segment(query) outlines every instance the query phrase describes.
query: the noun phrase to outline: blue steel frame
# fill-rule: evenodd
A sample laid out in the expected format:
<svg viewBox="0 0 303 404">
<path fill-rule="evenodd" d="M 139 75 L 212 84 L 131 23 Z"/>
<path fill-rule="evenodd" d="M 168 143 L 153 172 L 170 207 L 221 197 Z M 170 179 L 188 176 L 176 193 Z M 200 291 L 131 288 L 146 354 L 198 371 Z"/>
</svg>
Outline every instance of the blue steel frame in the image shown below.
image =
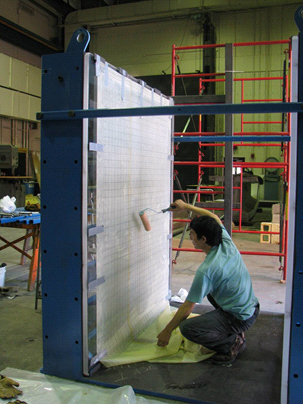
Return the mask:
<svg viewBox="0 0 303 404">
<path fill-rule="evenodd" d="M 121 116 L 209 114 L 224 114 L 250 112 L 298 112 L 297 185 L 297 190 L 303 190 L 303 116 L 302 112 L 303 98 L 303 41 L 301 35 L 303 31 L 303 6 L 296 11 L 295 20 L 299 29 L 299 97 L 297 103 L 282 103 L 243 105 L 180 106 L 172 107 L 138 108 L 122 110 L 83 110 L 83 55 L 89 41 L 88 31 L 80 29 L 76 31 L 65 53 L 44 56 L 42 67 L 42 111 L 36 115 L 41 121 L 41 168 L 42 198 L 41 215 L 42 219 L 41 234 L 41 257 L 43 272 L 42 308 L 43 312 L 43 372 L 50 375 L 112 387 L 119 386 L 97 382 L 83 376 L 82 343 L 82 164 L 82 118 Z M 295 226 L 295 243 L 290 348 L 288 404 L 296 404 L 302 401 L 303 393 L 303 354 L 302 350 L 303 332 L 303 255 L 300 240 L 303 230 L 303 199 L 297 191 Z M 203 403 L 205 402 L 141 390 L 135 392 L 191 403 Z M 263 141 L 272 140 L 288 141 L 289 137 L 277 136 L 268 138 L 262 136 Z M 241 137 L 242 141 L 260 141 L 260 137 Z M 224 137 L 225 142 L 237 140 L 237 136 Z M 196 137 L 185 137 L 181 141 L 197 141 Z M 213 141 L 215 137 L 208 137 Z"/>
<path fill-rule="evenodd" d="M 41 196 L 41 261 L 43 269 L 42 310 L 43 312 L 43 373 L 76 380 L 82 379 L 82 226 L 82 121 L 54 121 L 42 122 L 41 127 L 42 134 L 41 141 Z M 42 63 L 42 110 L 60 110 L 68 108 L 83 108 L 83 56 L 89 41 L 89 33 L 84 31 L 75 35 L 65 53 L 44 56 Z"/>
<path fill-rule="evenodd" d="M 297 155 L 297 170 L 296 187 L 297 191 L 296 198 L 295 227 L 294 265 L 293 272 L 292 306 L 290 335 L 290 346 L 288 382 L 288 403 L 293 404 L 302 402 L 303 392 L 303 351 L 302 347 L 303 335 L 303 256 L 302 250 L 301 239 L 303 229 L 303 200 L 302 196 L 303 182 L 303 114 L 298 113 L 298 120 Z M 303 102 L 303 10 L 303 6 L 297 9 L 295 15 L 295 21 L 299 30 L 298 79 L 298 101 Z"/>
</svg>

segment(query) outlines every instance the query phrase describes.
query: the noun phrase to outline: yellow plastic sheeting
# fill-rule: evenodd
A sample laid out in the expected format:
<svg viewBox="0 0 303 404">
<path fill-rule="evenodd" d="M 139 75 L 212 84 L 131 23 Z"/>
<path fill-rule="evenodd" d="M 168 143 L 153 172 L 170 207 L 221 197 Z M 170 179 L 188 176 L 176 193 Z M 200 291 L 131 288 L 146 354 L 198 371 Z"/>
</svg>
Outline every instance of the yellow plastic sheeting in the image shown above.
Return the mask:
<svg viewBox="0 0 303 404">
<path fill-rule="evenodd" d="M 190 342 L 181 335 L 179 328 L 173 331 L 169 344 L 165 347 L 161 347 L 157 346 L 157 336 L 171 319 L 175 313 L 175 309 L 168 306 L 166 310 L 133 342 L 129 346 L 125 351 L 115 356 L 111 356 L 104 358 L 101 362 L 104 366 L 109 367 L 127 364 L 144 361 L 170 363 L 189 363 L 202 361 L 207 359 L 215 353 L 200 345 Z"/>
</svg>

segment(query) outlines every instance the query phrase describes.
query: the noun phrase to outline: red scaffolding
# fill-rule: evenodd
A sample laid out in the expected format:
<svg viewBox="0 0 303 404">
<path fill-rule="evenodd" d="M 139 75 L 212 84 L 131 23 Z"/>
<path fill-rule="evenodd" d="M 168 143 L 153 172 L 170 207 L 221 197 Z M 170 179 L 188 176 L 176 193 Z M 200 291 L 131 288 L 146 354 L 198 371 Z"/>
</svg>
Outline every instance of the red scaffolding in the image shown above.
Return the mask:
<svg viewBox="0 0 303 404">
<path fill-rule="evenodd" d="M 233 186 L 233 190 L 238 189 L 240 198 L 239 207 L 233 208 L 239 215 L 239 224 L 238 229 L 232 229 L 233 233 L 263 234 L 280 236 L 279 252 L 249 251 L 239 251 L 244 255 L 262 255 L 279 257 L 280 263 L 279 269 L 283 274 L 283 280 L 286 280 L 287 258 L 287 228 L 288 224 L 287 215 L 287 185 L 284 189 L 280 225 L 280 231 L 246 230 L 242 228 L 243 200 L 243 171 L 249 168 L 282 169 L 281 177 L 284 185 L 289 183 L 289 142 L 278 143 L 268 142 L 262 142 L 262 136 L 278 135 L 283 136 L 289 136 L 290 129 L 288 117 L 282 116 L 282 120 L 244 120 L 244 114 L 240 114 L 240 132 L 233 132 L 233 135 L 244 136 L 251 135 L 260 137 L 260 142 L 249 143 L 244 141 L 233 143 L 233 147 L 281 147 L 281 162 L 249 162 L 235 161 L 232 169 L 239 169 L 240 173 L 239 186 Z M 233 78 L 233 82 L 239 82 L 241 86 L 241 103 L 288 101 L 290 96 L 288 82 L 290 72 L 286 75 L 286 68 L 283 76 L 267 77 L 241 77 Z M 199 116 L 199 127 L 197 132 L 176 132 L 174 137 L 183 136 L 197 136 L 201 138 L 198 147 L 198 161 L 175 161 L 175 166 L 182 165 L 190 165 L 197 166 L 197 173 L 198 183 L 204 168 L 208 167 L 217 168 L 224 168 L 226 163 L 219 161 L 203 161 L 204 156 L 200 147 L 225 147 L 225 143 L 216 142 L 216 136 L 225 135 L 225 132 L 202 132 L 202 116 Z M 173 44 L 172 53 L 172 96 L 175 96 L 176 80 L 179 79 L 197 77 L 199 96 L 203 92 L 204 84 L 212 82 L 225 82 L 225 73 L 198 73 L 176 74 L 176 67 L 179 57 L 176 52 L 185 51 L 202 50 L 208 48 L 223 48 L 226 44 L 206 44 L 208 45 L 185 46 L 177 47 Z M 264 83 L 272 81 L 280 82 L 283 89 L 283 97 L 262 99 L 245 98 L 245 83 L 258 81 Z M 200 185 L 194 190 L 174 190 L 174 194 L 196 194 L 200 203 L 200 194 L 217 195 L 224 195 L 224 186 L 212 185 Z M 288 46 L 284 51 L 286 66 L 286 59 L 291 57 L 290 39 L 279 41 L 269 41 L 238 43 L 234 43 L 233 47 L 276 45 L 284 44 Z M 281 124 L 282 131 L 245 131 L 246 125 L 262 125 L 265 129 L 268 124 Z M 183 247 L 173 247 L 173 251 L 199 251 L 197 250 Z M 213 136 L 213 142 L 203 142 L 203 136 Z M 174 219 L 174 222 L 181 222 L 188 223 L 190 219 Z M 211 211 L 224 209 L 225 208 L 211 207 Z"/>
</svg>

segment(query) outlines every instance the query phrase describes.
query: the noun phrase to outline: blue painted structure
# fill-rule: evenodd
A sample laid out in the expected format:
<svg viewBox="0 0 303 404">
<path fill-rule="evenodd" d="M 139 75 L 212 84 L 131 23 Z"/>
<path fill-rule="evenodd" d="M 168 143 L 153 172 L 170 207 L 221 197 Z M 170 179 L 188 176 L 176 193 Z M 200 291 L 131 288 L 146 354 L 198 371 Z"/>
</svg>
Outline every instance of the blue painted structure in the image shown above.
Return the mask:
<svg viewBox="0 0 303 404">
<path fill-rule="evenodd" d="M 82 336 L 82 245 L 82 118 L 121 116 L 211 114 L 224 114 L 250 112 L 274 112 L 298 112 L 298 131 L 297 190 L 303 190 L 303 116 L 301 112 L 303 103 L 303 42 L 300 32 L 299 40 L 299 103 L 282 103 L 243 105 L 224 105 L 146 108 L 121 110 L 83 110 L 83 57 L 89 38 L 87 31 L 79 29 L 74 35 L 66 53 L 45 56 L 43 60 L 42 103 L 42 112 L 36 115 L 42 123 L 41 157 L 42 211 L 41 249 L 43 274 L 43 372 L 55 376 L 113 387 L 117 386 L 99 383 L 83 377 Z M 303 355 L 302 351 L 303 331 L 303 273 L 300 237 L 303 232 L 303 199 L 298 191 L 295 223 L 296 241 L 294 268 L 290 346 L 289 383 L 288 404 L 296 404 L 302 401 L 303 393 Z M 140 390 L 136 392 L 194 403 L 203 402 L 179 397 L 172 397 Z M 302 7 L 298 7 L 295 17 L 299 30 L 303 32 Z M 286 141 L 290 139 L 283 136 L 270 137 L 271 141 Z M 260 137 L 249 136 L 241 141 L 260 141 Z M 186 137 L 181 141 L 198 141 L 196 137 Z M 223 139 L 227 141 L 235 141 L 238 137 L 233 136 Z M 78 39 L 80 34 L 84 34 L 84 40 L 79 43 Z M 264 136 L 263 141 L 270 140 Z M 206 140 L 214 140 L 213 136 Z"/>
<path fill-rule="evenodd" d="M 228 114 L 259 113 L 272 113 L 295 112 L 301 112 L 302 108 L 302 103 L 293 102 L 283 103 L 273 103 L 256 103 L 234 104 L 191 105 L 181 105 L 162 107 L 148 107 L 134 108 L 112 109 L 97 109 L 86 111 L 88 110 L 67 109 L 59 111 L 44 111 L 37 114 L 37 118 L 44 121 L 49 120 L 77 120 L 85 118 L 108 117 L 136 116 L 165 115 L 187 115 L 191 114 L 195 115 Z"/>
<path fill-rule="evenodd" d="M 297 158 L 297 182 L 296 187 L 297 191 L 296 198 L 295 229 L 294 264 L 293 279 L 292 304 L 290 339 L 289 371 L 288 384 L 288 403 L 293 404 L 303 402 L 303 351 L 302 347 L 303 335 L 303 265 L 302 244 L 301 240 L 303 229 L 303 200 L 302 196 L 303 182 L 303 115 L 301 112 L 298 116 Z M 298 101 L 303 102 L 303 18 L 303 6 L 297 9 L 295 15 L 295 21 L 299 30 L 299 46 L 298 63 L 299 67 L 298 72 Z"/>
<path fill-rule="evenodd" d="M 82 375 L 82 266 L 82 127 L 82 121 L 49 121 L 42 123 L 41 156 L 41 260 L 43 271 L 43 287 L 42 296 L 43 318 L 43 372 L 48 374 L 75 380 L 81 379 Z M 42 64 L 42 111 L 82 108 L 83 102 L 83 56 L 89 40 L 89 34 L 83 30 L 84 39 L 79 43 L 77 39 L 79 33 L 75 34 L 71 41 L 72 46 L 64 53 L 43 56 Z"/>
</svg>

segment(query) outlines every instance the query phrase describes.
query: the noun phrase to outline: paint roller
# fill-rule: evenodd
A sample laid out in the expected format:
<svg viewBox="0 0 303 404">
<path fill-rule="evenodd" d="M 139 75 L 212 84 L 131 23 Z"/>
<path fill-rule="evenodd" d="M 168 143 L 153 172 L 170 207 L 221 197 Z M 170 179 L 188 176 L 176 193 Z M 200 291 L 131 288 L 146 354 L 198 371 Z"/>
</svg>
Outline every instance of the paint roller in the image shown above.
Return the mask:
<svg viewBox="0 0 303 404">
<path fill-rule="evenodd" d="M 147 208 L 139 212 L 139 215 L 143 225 L 146 231 L 150 231 L 151 230 L 151 226 L 148 219 L 145 211 L 148 210 L 150 210 L 156 213 L 164 213 L 170 210 L 176 208 L 171 206 L 165 209 L 160 210 L 162 211 L 157 211 L 153 209 L 149 208 Z"/>
<path fill-rule="evenodd" d="M 140 211 L 139 214 L 141 220 L 144 227 L 146 231 L 150 231 L 151 230 L 151 226 L 148 219 L 146 214 L 145 211 Z"/>
</svg>

